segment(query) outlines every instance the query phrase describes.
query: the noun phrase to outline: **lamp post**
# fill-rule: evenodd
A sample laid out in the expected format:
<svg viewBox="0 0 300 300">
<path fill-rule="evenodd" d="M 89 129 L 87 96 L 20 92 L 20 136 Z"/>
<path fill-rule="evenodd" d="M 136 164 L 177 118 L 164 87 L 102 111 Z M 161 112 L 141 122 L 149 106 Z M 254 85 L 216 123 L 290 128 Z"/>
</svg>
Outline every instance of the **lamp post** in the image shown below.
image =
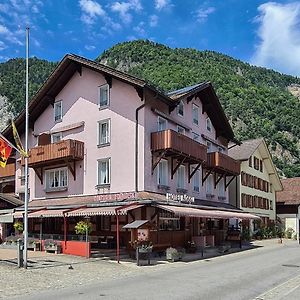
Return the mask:
<svg viewBox="0 0 300 300">
<path fill-rule="evenodd" d="M 88 239 L 88 230 L 89 230 L 88 226 L 90 219 L 90 217 L 89 216 L 85 216 L 84 218 L 86 223 L 86 258 L 89 258 L 89 254 Z"/>
<path fill-rule="evenodd" d="M 42 239 L 43 225 L 43 215 L 41 215 L 40 218 L 40 242 L 42 245 Z"/>
</svg>

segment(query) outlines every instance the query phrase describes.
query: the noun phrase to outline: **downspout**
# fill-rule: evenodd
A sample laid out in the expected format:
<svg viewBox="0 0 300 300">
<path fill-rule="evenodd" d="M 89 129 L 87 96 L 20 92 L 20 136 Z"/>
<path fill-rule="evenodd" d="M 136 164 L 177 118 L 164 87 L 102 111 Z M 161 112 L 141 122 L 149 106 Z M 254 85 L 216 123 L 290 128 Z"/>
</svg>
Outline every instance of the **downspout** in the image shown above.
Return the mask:
<svg viewBox="0 0 300 300">
<path fill-rule="evenodd" d="M 139 111 L 145 107 L 145 95 L 145 89 L 143 89 L 143 98 L 142 100 L 144 103 L 140 106 L 136 108 L 135 118 L 136 116 L 135 133 L 135 192 L 138 192 L 138 175 L 139 177 L 138 169 L 139 165 L 138 164 L 138 158 L 139 160 L 138 151 L 139 142 L 138 131 L 138 121 Z"/>
</svg>

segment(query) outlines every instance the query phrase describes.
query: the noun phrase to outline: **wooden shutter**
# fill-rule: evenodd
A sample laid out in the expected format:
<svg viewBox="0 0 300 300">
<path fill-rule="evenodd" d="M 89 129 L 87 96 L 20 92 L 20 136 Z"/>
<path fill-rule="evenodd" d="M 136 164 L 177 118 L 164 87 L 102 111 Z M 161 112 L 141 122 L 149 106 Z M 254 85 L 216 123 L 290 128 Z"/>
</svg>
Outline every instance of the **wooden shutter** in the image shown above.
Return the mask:
<svg viewBox="0 0 300 300">
<path fill-rule="evenodd" d="M 38 144 L 39 146 L 46 145 L 50 144 L 51 142 L 51 136 L 50 134 L 42 133 L 44 134 L 40 134 L 38 137 Z"/>
</svg>

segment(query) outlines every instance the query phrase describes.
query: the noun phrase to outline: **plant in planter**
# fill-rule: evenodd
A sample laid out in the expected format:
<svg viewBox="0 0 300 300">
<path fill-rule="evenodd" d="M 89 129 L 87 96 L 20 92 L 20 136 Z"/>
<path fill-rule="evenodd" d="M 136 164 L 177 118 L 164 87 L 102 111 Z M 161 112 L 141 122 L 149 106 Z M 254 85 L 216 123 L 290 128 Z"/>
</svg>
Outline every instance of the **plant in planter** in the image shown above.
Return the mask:
<svg viewBox="0 0 300 300">
<path fill-rule="evenodd" d="M 291 239 L 294 232 L 295 231 L 291 228 L 287 228 L 286 232 L 285 233 L 286 238 Z"/>
<path fill-rule="evenodd" d="M 47 239 L 49 240 L 45 240 L 44 244 L 44 248 L 46 252 L 49 251 L 54 251 L 56 254 L 61 252 L 61 246 L 59 242 L 57 241 L 51 240 L 53 239 Z"/>
<path fill-rule="evenodd" d="M 13 225 L 14 228 L 17 233 L 19 234 L 23 232 L 23 223 L 19 221 L 16 221 Z"/>
<path fill-rule="evenodd" d="M 169 261 L 175 262 L 176 261 L 181 260 L 184 254 L 184 252 L 183 251 L 179 251 L 175 248 L 174 248 L 171 247 L 166 249 L 166 259 Z"/>
<path fill-rule="evenodd" d="M 89 234 L 91 233 L 92 229 L 92 223 L 89 221 L 81 220 L 83 221 L 79 221 L 75 226 L 75 230 L 76 234 L 81 235 L 81 239 L 83 240 L 84 235 Z"/>
<path fill-rule="evenodd" d="M 197 249 L 196 245 L 194 241 L 188 241 L 185 246 L 187 254 L 188 253 L 195 253 Z"/>
</svg>

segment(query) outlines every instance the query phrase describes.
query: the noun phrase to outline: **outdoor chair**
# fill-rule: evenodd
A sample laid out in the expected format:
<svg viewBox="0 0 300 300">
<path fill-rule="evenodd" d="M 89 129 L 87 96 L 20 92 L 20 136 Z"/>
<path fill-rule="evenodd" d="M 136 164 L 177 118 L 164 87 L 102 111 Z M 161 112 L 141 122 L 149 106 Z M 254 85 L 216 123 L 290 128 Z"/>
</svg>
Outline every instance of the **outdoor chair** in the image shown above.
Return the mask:
<svg viewBox="0 0 300 300">
<path fill-rule="evenodd" d="M 108 244 L 107 237 L 105 236 L 100 236 L 99 239 L 100 248 L 108 248 Z"/>
</svg>

